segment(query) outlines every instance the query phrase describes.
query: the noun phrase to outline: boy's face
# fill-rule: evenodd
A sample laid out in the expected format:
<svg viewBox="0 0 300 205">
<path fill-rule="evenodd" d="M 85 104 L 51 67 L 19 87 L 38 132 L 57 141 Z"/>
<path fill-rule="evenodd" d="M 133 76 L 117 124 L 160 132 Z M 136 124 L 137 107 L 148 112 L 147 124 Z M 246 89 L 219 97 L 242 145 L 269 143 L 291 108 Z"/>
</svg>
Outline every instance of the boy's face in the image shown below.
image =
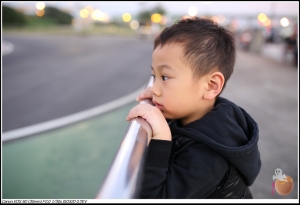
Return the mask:
<svg viewBox="0 0 300 205">
<path fill-rule="evenodd" d="M 155 79 L 154 80 L 152 88 L 153 98 L 153 102 L 161 111 L 166 119 L 180 119 L 183 125 L 185 125 L 202 117 L 207 111 L 204 101 L 203 96 L 206 86 L 206 78 L 205 76 L 199 79 L 193 79 L 193 73 L 191 67 L 183 61 L 184 57 L 183 53 L 183 49 L 180 45 L 172 43 L 174 44 L 168 44 L 162 47 L 158 46 L 154 51 L 152 57 L 152 73 Z"/>
</svg>

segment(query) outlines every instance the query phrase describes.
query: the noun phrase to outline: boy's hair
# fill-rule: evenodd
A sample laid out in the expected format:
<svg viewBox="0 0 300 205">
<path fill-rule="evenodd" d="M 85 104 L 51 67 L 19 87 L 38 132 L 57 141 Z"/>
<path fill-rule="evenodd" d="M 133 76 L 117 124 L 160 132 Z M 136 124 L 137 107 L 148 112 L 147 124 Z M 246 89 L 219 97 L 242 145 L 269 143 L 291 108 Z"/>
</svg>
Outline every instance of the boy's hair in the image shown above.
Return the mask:
<svg viewBox="0 0 300 205">
<path fill-rule="evenodd" d="M 166 44 L 175 43 L 181 45 L 184 51 L 185 62 L 189 64 L 192 68 L 194 73 L 194 77 L 200 77 L 214 70 L 219 71 L 224 75 L 225 80 L 223 88 L 224 88 L 233 71 L 236 55 L 234 34 L 210 20 L 195 17 L 179 21 L 173 25 L 164 29 L 156 38 L 154 44 L 154 51 L 158 45 L 164 46 Z"/>
</svg>

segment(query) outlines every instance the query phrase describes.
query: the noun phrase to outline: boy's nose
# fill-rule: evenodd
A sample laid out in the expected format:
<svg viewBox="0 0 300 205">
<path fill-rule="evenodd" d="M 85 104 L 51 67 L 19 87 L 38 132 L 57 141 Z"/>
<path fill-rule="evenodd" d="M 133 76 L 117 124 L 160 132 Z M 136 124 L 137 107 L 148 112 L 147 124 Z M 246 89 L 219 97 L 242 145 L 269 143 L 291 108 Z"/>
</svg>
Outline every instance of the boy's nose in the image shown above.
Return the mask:
<svg viewBox="0 0 300 205">
<path fill-rule="evenodd" d="M 158 85 L 157 86 L 157 82 L 153 82 L 153 84 L 151 88 L 151 90 L 154 95 L 159 97 L 160 95 L 161 97 L 161 92 Z"/>
</svg>

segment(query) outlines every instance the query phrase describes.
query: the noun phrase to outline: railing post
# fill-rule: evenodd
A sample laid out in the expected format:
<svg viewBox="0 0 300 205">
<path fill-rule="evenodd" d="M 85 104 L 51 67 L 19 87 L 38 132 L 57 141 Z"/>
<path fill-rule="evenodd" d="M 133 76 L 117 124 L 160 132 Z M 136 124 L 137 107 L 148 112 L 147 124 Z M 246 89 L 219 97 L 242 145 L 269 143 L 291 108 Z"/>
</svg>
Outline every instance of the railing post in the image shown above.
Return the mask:
<svg viewBox="0 0 300 205">
<path fill-rule="evenodd" d="M 105 179 L 97 196 L 96 195 L 96 199 L 126 199 L 135 198 L 139 190 L 138 190 L 141 179 L 141 174 L 140 174 L 143 164 L 143 160 L 145 153 L 147 147 L 148 139 L 151 139 L 152 134 L 152 130 L 150 126 L 147 121 L 141 118 L 134 118 L 129 124 L 120 147 L 114 160 Z M 147 87 L 152 86 L 152 77 L 148 83 Z M 146 100 L 139 103 L 150 103 Z"/>
</svg>

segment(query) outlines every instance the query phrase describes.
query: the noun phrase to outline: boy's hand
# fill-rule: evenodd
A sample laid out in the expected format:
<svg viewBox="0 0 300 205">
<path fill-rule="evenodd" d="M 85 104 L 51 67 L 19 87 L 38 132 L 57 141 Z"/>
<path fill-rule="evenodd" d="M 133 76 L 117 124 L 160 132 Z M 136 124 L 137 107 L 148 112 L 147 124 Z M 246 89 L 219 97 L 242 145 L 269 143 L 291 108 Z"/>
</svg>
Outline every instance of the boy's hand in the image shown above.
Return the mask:
<svg viewBox="0 0 300 205">
<path fill-rule="evenodd" d="M 165 140 L 171 141 L 171 132 L 166 120 L 160 110 L 154 106 L 151 105 L 147 103 L 141 103 L 143 104 L 139 104 L 133 108 L 132 108 L 127 117 L 126 120 L 130 120 L 137 117 L 141 117 L 145 119 L 150 125 L 152 129 L 153 134 L 152 139 L 156 139 Z"/>
<path fill-rule="evenodd" d="M 151 87 L 149 87 L 147 88 L 140 94 L 139 95 L 136 99 L 137 102 L 138 100 L 138 102 L 142 100 L 148 99 L 151 100 L 152 103 L 152 94 Z"/>
</svg>

